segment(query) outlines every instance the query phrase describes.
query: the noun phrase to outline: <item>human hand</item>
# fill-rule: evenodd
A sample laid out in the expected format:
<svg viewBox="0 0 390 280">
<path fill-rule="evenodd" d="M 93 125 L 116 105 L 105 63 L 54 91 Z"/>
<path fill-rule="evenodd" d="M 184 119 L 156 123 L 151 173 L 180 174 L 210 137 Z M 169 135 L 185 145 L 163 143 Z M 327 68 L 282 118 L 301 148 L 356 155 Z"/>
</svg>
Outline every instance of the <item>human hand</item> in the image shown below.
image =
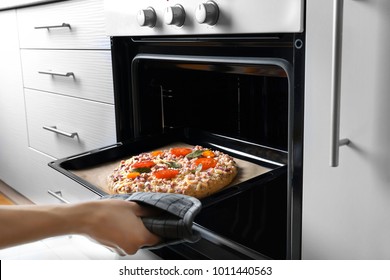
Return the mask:
<svg viewBox="0 0 390 280">
<path fill-rule="evenodd" d="M 158 236 L 147 230 L 140 218 L 157 214 L 155 210 L 150 208 L 144 207 L 134 202 L 119 200 L 101 200 L 78 204 L 74 205 L 78 213 L 77 218 L 77 228 L 75 230 L 80 234 L 86 235 L 101 244 L 110 248 L 121 255 L 136 253 L 142 246 L 151 246 L 156 244 L 161 240 Z"/>
</svg>

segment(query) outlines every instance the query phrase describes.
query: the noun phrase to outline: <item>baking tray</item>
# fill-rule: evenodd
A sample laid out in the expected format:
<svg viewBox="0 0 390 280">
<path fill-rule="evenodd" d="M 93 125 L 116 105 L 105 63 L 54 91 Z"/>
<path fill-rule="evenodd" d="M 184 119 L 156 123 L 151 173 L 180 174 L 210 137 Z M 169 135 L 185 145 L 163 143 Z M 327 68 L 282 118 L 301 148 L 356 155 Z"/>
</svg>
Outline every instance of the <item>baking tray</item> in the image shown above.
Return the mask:
<svg viewBox="0 0 390 280">
<path fill-rule="evenodd" d="M 131 157 L 140 153 L 177 146 L 189 146 L 200 145 L 206 148 L 216 149 L 231 155 L 237 163 L 238 167 L 238 173 L 235 179 L 226 187 L 217 193 L 201 200 L 204 205 L 214 203 L 219 200 L 236 194 L 255 185 L 258 186 L 263 182 L 271 180 L 277 176 L 286 172 L 287 153 L 283 151 L 273 149 L 249 142 L 218 134 L 187 128 L 152 136 L 150 136 L 97 149 L 84 153 L 49 162 L 49 166 L 58 171 L 99 195 L 104 196 L 109 194 L 107 183 L 107 178 L 114 169 L 118 166 L 120 161 Z"/>
</svg>

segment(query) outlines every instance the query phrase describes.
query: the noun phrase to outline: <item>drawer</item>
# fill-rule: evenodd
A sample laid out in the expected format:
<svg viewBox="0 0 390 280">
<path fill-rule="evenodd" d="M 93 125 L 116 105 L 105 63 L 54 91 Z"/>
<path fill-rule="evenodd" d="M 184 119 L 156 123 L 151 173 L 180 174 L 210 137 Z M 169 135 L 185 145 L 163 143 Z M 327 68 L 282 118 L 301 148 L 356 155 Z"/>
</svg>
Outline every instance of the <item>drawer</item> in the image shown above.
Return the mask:
<svg viewBox="0 0 390 280">
<path fill-rule="evenodd" d="M 37 204 L 58 203 L 63 203 L 64 201 L 54 196 L 60 197 L 66 201 L 72 203 L 99 199 L 100 196 L 89 190 L 55 170 L 48 166 L 48 163 L 53 160 L 53 158 L 38 152 L 32 149 L 28 149 L 27 158 L 30 166 L 25 175 L 29 178 L 29 183 L 24 186 L 20 191 L 24 195 Z"/>
<path fill-rule="evenodd" d="M 23 49 L 21 53 L 23 69 L 24 87 L 34 89 L 51 92 L 92 100 L 114 104 L 113 86 L 111 64 L 111 56 L 110 51 L 47 50 L 27 50 Z"/>
<path fill-rule="evenodd" d="M 46 48 L 69 49 L 110 49 L 110 42 L 109 37 L 105 35 L 104 9 L 103 0 L 80 0 L 76 1 L 66 1 L 43 5 L 20 9 L 17 10 L 20 39 L 20 48 Z"/>
<path fill-rule="evenodd" d="M 26 110 L 29 142 L 29 146 L 39 151 L 56 158 L 60 158 L 69 156 L 116 143 L 115 116 L 115 111 L 113 105 L 54 94 L 33 90 L 25 89 Z"/>
</svg>

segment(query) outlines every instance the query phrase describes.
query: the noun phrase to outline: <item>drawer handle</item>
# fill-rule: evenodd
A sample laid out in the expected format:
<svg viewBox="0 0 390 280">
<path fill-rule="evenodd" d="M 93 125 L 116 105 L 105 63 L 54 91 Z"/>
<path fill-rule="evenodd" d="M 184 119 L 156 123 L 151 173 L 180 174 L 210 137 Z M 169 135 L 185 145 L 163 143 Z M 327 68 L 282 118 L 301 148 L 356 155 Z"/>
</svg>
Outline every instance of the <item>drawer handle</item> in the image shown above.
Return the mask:
<svg viewBox="0 0 390 280">
<path fill-rule="evenodd" d="M 48 193 L 53 196 L 59 200 L 64 203 L 69 204 L 70 202 L 62 197 L 62 192 L 60 191 L 54 191 L 48 190 Z"/>
<path fill-rule="evenodd" d="M 67 28 L 71 29 L 71 25 L 67 23 L 63 23 L 60 25 L 55 25 L 41 26 L 37 26 L 33 28 L 36 29 L 46 29 L 50 30 L 48 29 L 61 28 Z"/>
<path fill-rule="evenodd" d="M 70 77 L 75 77 L 75 76 L 73 72 L 68 72 L 64 73 L 49 71 L 38 71 L 39 74 L 51 75 L 53 76 Z"/>
<path fill-rule="evenodd" d="M 42 128 L 44 129 L 55 133 L 58 134 L 71 138 L 73 138 L 79 135 L 78 134 L 77 132 L 70 133 L 59 130 L 58 130 L 56 126 L 43 126 Z"/>
</svg>

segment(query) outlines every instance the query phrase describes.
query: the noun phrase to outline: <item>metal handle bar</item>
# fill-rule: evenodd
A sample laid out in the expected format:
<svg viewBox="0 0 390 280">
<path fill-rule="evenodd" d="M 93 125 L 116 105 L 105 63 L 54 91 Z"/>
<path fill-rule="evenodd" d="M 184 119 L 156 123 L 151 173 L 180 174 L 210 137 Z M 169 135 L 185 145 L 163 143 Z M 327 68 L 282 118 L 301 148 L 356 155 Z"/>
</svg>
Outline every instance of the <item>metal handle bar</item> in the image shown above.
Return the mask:
<svg viewBox="0 0 390 280">
<path fill-rule="evenodd" d="M 343 10 L 344 0 L 334 0 L 333 19 L 333 31 L 332 54 L 332 71 L 331 104 L 331 136 L 330 143 L 331 148 L 330 155 L 330 167 L 337 167 L 339 164 L 339 150 L 340 146 L 347 145 L 351 142 L 349 139 L 340 139 L 340 106 L 341 84 L 342 52 L 342 41 L 343 19 Z"/>
<path fill-rule="evenodd" d="M 62 192 L 60 191 L 54 191 L 48 190 L 48 193 L 53 196 L 59 200 L 64 203 L 69 204 L 70 202 L 62 197 Z"/>
<path fill-rule="evenodd" d="M 48 29 L 61 28 L 67 28 L 71 29 L 71 25 L 67 23 L 63 23 L 59 25 L 53 25 L 41 26 L 37 26 L 33 28 L 36 29 L 46 29 L 50 30 Z"/>
<path fill-rule="evenodd" d="M 58 72 L 46 71 L 38 71 L 39 74 L 43 74 L 55 76 L 68 77 L 73 76 L 73 77 L 75 76 L 73 72 L 68 72 L 62 73 Z"/>
<path fill-rule="evenodd" d="M 75 138 L 73 137 L 78 136 L 78 133 L 76 132 L 70 133 L 59 130 L 58 130 L 56 126 L 43 126 L 42 128 L 49 131 L 53 132 L 57 134 L 58 134 L 71 138 Z"/>
</svg>

